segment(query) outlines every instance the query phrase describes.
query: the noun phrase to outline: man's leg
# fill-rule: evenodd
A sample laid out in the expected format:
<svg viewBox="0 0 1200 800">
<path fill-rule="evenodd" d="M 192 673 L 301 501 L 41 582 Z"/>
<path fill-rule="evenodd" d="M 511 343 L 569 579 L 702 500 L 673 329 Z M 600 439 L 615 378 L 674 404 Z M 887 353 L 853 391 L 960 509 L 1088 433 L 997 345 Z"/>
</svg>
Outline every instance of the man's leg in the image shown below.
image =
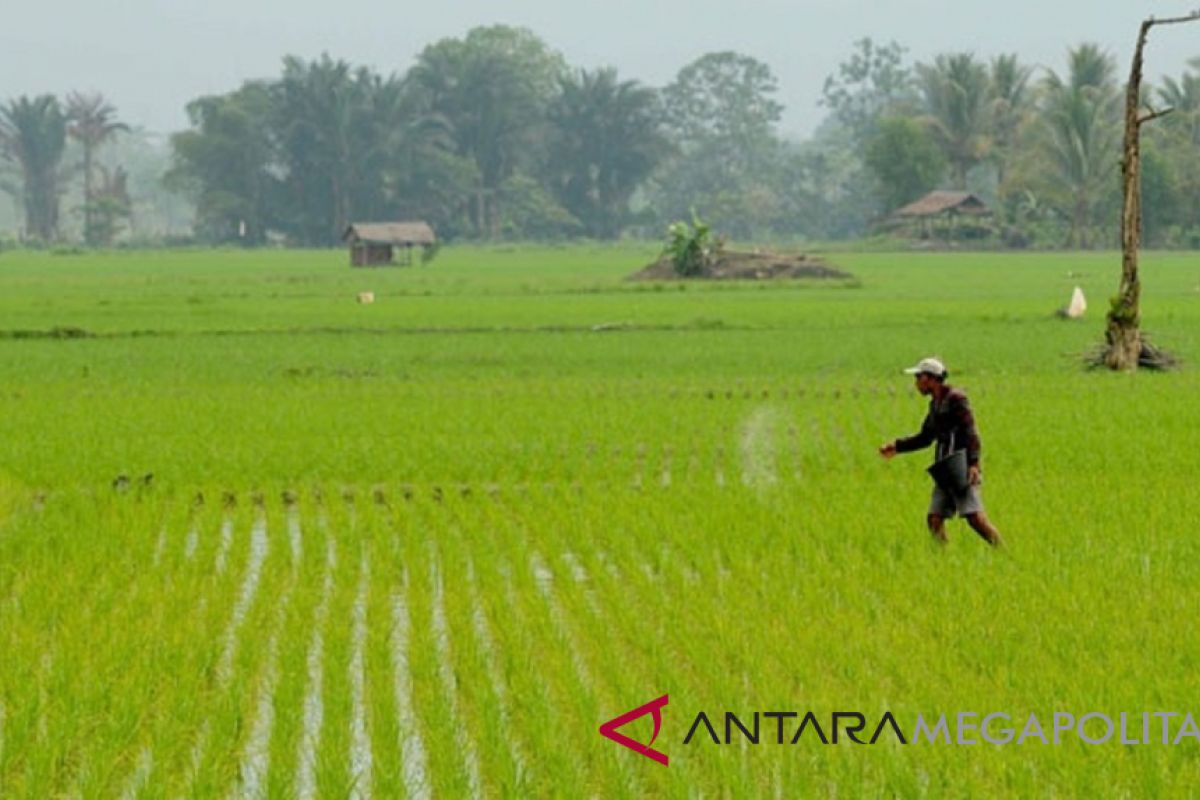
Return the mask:
<svg viewBox="0 0 1200 800">
<path fill-rule="evenodd" d="M 932 513 L 927 514 L 927 525 L 931 534 L 938 543 L 945 545 L 948 541 L 944 528 L 944 519 L 940 514 Z"/>
<path fill-rule="evenodd" d="M 990 521 L 982 510 L 965 515 L 970 527 L 989 544 L 995 547 L 1000 547 L 1003 543 L 1000 533 Z"/>
</svg>

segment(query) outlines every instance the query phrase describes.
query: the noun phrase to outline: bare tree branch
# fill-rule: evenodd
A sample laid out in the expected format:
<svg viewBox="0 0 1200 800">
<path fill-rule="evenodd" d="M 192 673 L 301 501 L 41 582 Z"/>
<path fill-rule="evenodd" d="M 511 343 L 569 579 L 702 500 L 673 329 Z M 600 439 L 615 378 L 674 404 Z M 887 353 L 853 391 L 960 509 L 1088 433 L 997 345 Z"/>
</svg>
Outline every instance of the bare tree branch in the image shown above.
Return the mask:
<svg viewBox="0 0 1200 800">
<path fill-rule="evenodd" d="M 1200 9 L 1187 15 L 1163 19 L 1147 18 L 1140 24 L 1126 89 L 1125 120 L 1122 166 L 1122 216 L 1121 220 L 1122 272 L 1119 294 L 1114 298 L 1107 316 L 1105 340 L 1106 344 L 1099 361 L 1112 369 L 1133 370 L 1140 365 L 1165 367 L 1175 363 L 1170 356 L 1151 347 L 1144 341 L 1140 329 L 1140 299 L 1141 287 L 1138 269 L 1138 254 L 1142 222 L 1141 198 L 1140 131 L 1141 125 L 1171 112 L 1170 108 L 1159 111 L 1147 109 L 1145 113 L 1139 113 L 1143 67 L 1143 52 L 1152 26 L 1200 21 Z"/>
<path fill-rule="evenodd" d="M 1142 115 L 1137 118 L 1137 123 L 1139 126 L 1142 124 L 1167 115 L 1171 113 L 1175 110 L 1172 106 L 1158 111 L 1151 109 L 1147 109 L 1147 113 Z"/>
<path fill-rule="evenodd" d="M 1157 19 L 1153 17 L 1148 18 L 1144 23 L 1148 23 L 1147 27 L 1157 25 L 1165 25 L 1183 23 L 1193 21 L 1200 19 L 1200 8 L 1188 14 L 1181 16 L 1170 18 Z"/>
</svg>

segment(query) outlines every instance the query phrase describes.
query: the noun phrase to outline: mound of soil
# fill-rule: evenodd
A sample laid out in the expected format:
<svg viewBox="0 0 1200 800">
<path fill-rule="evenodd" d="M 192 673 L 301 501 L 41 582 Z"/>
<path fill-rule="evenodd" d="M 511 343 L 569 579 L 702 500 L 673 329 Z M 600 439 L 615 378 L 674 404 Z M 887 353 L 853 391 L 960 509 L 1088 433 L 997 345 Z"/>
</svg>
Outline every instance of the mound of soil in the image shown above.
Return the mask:
<svg viewBox="0 0 1200 800">
<path fill-rule="evenodd" d="M 803 254 L 782 254 L 763 252 L 748 252 L 726 251 L 719 255 L 714 265 L 699 275 L 685 277 L 678 274 L 670 257 L 665 257 L 630 276 L 628 280 L 653 281 L 670 281 L 690 279 L 715 280 L 764 280 L 809 278 L 832 279 L 850 279 L 852 275 L 833 267 L 816 257 Z"/>
</svg>

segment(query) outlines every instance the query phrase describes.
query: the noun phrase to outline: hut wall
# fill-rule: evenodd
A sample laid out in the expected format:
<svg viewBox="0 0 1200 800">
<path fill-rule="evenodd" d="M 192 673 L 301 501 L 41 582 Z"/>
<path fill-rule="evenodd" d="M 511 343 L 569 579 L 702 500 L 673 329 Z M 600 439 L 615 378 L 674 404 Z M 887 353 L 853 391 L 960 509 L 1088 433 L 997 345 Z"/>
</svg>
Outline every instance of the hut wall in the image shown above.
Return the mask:
<svg viewBox="0 0 1200 800">
<path fill-rule="evenodd" d="M 351 263 L 353 267 L 373 266 L 393 263 L 393 249 L 391 245 L 358 242 L 351 245 Z"/>
<path fill-rule="evenodd" d="M 393 249 L 392 245 L 373 244 L 368 246 L 368 263 L 372 265 L 390 264 L 393 260 Z"/>
</svg>

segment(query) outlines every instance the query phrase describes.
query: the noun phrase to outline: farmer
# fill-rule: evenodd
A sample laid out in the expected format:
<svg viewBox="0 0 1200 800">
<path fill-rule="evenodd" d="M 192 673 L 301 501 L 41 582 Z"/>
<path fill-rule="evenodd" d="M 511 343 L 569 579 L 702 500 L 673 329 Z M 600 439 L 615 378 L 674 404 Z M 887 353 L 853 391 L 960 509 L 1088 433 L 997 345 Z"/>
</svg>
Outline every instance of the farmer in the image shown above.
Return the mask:
<svg viewBox="0 0 1200 800">
<path fill-rule="evenodd" d="M 915 385 L 920 394 L 930 396 L 929 410 L 919 433 L 889 442 L 878 448 L 882 457 L 889 460 L 897 454 L 921 450 L 936 442 L 935 462 L 965 448 L 968 468 L 966 488 L 958 492 L 948 491 L 935 484 L 927 517 L 928 529 L 939 543 L 947 543 L 944 520 L 958 514 L 965 517 L 972 529 L 992 546 L 1002 545 L 1001 535 L 985 515 L 980 494 L 981 473 L 979 464 L 981 445 L 971 408 L 964 392 L 947 384 L 948 373 L 943 363 L 935 358 L 926 358 L 904 372 L 915 376 Z"/>
</svg>

